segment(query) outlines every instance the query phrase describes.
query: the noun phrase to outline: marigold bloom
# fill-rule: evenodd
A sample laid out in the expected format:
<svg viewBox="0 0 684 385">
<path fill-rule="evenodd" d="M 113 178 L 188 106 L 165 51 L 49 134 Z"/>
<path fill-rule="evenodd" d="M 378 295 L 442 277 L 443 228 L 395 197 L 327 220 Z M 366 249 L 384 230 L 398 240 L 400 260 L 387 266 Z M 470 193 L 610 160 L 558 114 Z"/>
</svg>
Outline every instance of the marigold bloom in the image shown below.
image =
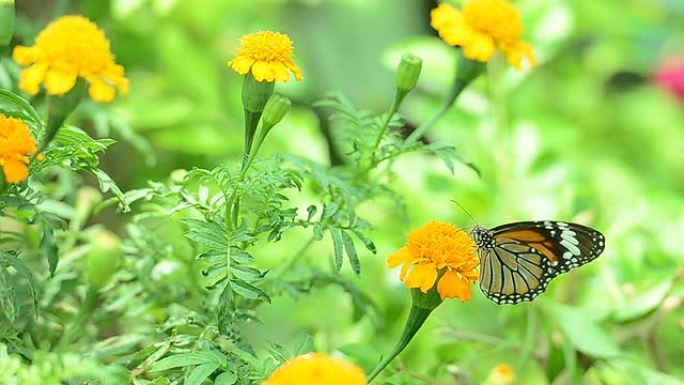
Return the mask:
<svg viewBox="0 0 684 385">
<path fill-rule="evenodd" d="M 261 385 L 336 385 L 340 384 L 349 385 L 366 385 L 367 383 L 363 371 L 358 367 L 348 362 L 333 358 L 327 355 L 319 353 L 311 353 L 292 359 L 281 366 Z"/>
<path fill-rule="evenodd" d="M 530 45 L 522 41 L 523 27 L 519 14 L 516 8 L 506 0 L 467 0 L 461 10 L 445 3 L 441 4 L 431 12 L 431 26 L 437 30 L 441 38 L 449 45 L 462 47 L 464 56 L 470 59 L 485 62 L 491 58 L 497 47 L 504 53 L 508 62 L 516 68 L 521 68 L 523 60 L 526 59 L 531 65 L 535 65 L 536 61 Z"/>
<path fill-rule="evenodd" d="M 515 371 L 511 365 L 503 363 L 495 366 L 491 371 L 488 377 L 487 384 L 492 385 L 512 385 L 516 383 L 516 376 Z"/>
<path fill-rule="evenodd" d="M 107 102 L 114 100 L 117 88 L 121 95 L 128 92 L 128 81 L 124 75 L 124 68 L 116 64 L 110 49 L 110 44 L 105 35 L 93 22 L 82 16 L 70 15 L 61 17 L 51 23 L 37 35 L 34 47 L 18 46 L 13 50 L 13 58 L 18 64 L 28 67 L 22 71 L 19 87 L 30 94 L 37 94 L 42 83 L 49 95 L 63 95 L 72 89 L 76 84 L 78 77 L 85 79 L 89 84 L 89 95 L 94 101 Z"/>
<path fill-rule="evenodd" d="M 290 70 L 294 75 L 296 80 L 302 80 L 303 78 L 301 70 L 295 63 L 292 58 L 293 50 L 293 46 L 292 42 L 288 36 L 281 33 L 266 31 L 255 32 L 241 37 L 241 46 L 236 56 L 233 60 L 228 61 L 227 65 L 240 74 L 245 75 L 251 71 L 252 74 L 257 81 L 276 82 L 287 82 L 290 77 Z"/>
<path fill-rule="evenodd" d="M 451 224 L 433 221 L 421 227 L 416 229 L 409 233 L 406 245 L 397 252 L 388 257 L 388 267 L 393 268 L 403 264 L 400 278 L 410 288 L 418 288 L 426 294 L 437 282 L 437 290 L 442 299 L 449 298 L 459 298 L 464 302 L 471 298 L 470 281 L 476 281 L 479 275 L 475 269 L 479 264 L 479 260 L 475 254 L 476 247 L 471 238 L 462 230 Z"/>
<path fill-rule="evenodd" d="M 29 156 L 36 151 L 36 144 L 28 127 L 25 123 L 18 119 L 4 116 L 0 113 L 0 165 L 4 174 L 5 181 L 8 183 L 18 183 L 26 179 L 28 175 L 28 170 Z"/>
</svg>

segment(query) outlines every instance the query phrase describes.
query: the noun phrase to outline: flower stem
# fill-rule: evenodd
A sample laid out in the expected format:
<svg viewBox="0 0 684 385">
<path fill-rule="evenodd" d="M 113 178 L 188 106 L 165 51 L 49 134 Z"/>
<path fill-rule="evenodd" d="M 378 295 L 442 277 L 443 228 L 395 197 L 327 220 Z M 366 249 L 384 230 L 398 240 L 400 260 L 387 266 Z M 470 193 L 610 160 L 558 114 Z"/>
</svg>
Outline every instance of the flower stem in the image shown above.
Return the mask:
<svg viewBox="0 0 684 385">
<path fill-rule="evenodd" d="M 399 341 L 392 351 L 376 366 L 368 376 L 368 383 L 370 384 L 374 378 L 382 372 L 396 356 L 401 353 L 412 339 L 434 309 L 427 308 L 416 306 L 416 303 L 412 307 L 403 331 Z"/>
<path fill-rule="evenodd" d="M 383 124 L 373 145 L 372 156 L 370 167 L 374 166 L 376 159 L 376 152 L 388 128 L 392 118 L 397 112 L 403 100 L 406 96 L 407 92 L 397 89 L 394 99 L 387 114 L 387 116 Z"/>
<path fill-rule="evenodd" d="M 414 143 L 419 139 L 438 121 L 446 114 L 465 88 L 484 71 L 485 65 L 480 62 L 470 60 L 464 57 L 460 52 L 456 65 L 456 74 L 451 88 L 448 94 L 439 108 L 428 119 L 409 135 L 405 141 L 408 144 Z"/>
</svg>

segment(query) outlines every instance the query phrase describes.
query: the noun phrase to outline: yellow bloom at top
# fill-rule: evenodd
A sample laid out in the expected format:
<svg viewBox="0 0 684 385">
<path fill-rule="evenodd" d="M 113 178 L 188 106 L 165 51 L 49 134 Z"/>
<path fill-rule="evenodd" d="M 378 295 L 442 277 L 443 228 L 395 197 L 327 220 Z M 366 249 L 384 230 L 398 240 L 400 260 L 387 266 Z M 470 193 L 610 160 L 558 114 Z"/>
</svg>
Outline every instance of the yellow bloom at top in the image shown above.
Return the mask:
<svg viewBox="0 0 684 385">
<path fill-rule="evenodd" d="M 290 77 L 290 70 L 294 75 L 296 80 L 302 80 L 303 78 L 301 70 L 295 63 L 292 58 L 293 50 L 293 43 L 287 35 L 281 33 L 266 31 L 262 31 L 247 35 L 241 37 L 241 46 L 236 56 L 233 60 L 228 61 L 227 65 L 240 74 L 245 75 L 251 72 L 255 79 L 260 82 L 264 81 L 269 82 L 287 82 Z"/>
<path fill-rule="evenodd" d="M 516 68 L 521 68 L 523 60 L 527 60 L 531 65 L 535 65 L 536 61 L 530 45 L 522 41 L 523 27 L 519 14 L 516 8 L 506 0 L 467 0 L 461 10 L 445 3 L 441 4 L 431 12 L 431 26 L 438 31 L 440 37 L 449 45 L 462 47 L 463 55 L 468 59 L 486 62 L 491 58 L 497 47 L 504 53 L 508 62 Z"/>
<path fill-rule="evenodd" d="M 367 385 L 364 373 L 360 368 L 348 362 L 333 358 L 324 354 L 318 353 L 311 353 L 292 359 L 281 366 L 261 385 Z"/>
<path fill-rule="evenodd" d="M 470 283 L 478 279 L 478 273 L 475 269 L 479 264 L 479 259 L 475 256 L 476 247 L 471 238 L 462 230 L 451 224 L 433 221 L 410 232 L 408 236 L 406 245 L 397 252 L 388 257 L 388 266 L 392 268 L 402 265 L 401 278 L 409 288 L 418 288 L 426 294 L 437 282 L 437 290 L 441 298 L 459 298 L 464 302 L 471 298 Z"/>
<path fill-rule="evenodd" d="M 5 181 L 8 183 L 18 183 L 26 179 L 28 175 L 28 170 L 29 156 L 36 151 L 36 144 L 28 127 L 25 123 L 18 119 L 4 116 L 0 113 L 0 165 L 4 174 Z"/>
<path fill-rule="evenodd" d="M 79 76 L 89 83 L 89 95 L 94 101 L 107 102 L 114 100 L 117 88 L 120 95 L 128 92 L 128 81 L 124 75 L 124 68 L 116 64 L 110 49 L 110 44 L 105 35 L 93 22 L 82 16 L 70 15 L 61 17 L 50 24 L 38 34 L 34 47 L 17 46 L 13 52 L 13 58 L 18 64 L 28 67 L 22 71 L 19 88 L 31 94 L 37 94 L 42 83 L 49 95 L 63 95 L 74 87 Z"/>
</svg>

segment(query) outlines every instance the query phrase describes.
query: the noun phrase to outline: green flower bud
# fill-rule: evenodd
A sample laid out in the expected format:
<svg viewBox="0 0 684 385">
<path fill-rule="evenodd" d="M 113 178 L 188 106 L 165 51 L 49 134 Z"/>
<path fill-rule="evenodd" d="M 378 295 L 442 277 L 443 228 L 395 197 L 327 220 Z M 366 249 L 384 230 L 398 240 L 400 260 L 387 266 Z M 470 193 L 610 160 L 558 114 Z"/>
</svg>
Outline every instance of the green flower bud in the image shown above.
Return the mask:
<svg viewBox="0 0 684 385">
<path fill-rule="evenodd" d="M 10 42 L 14 32 L 15 18 L 15 0 L 0 0 L 0 54 L 8 46 Z"/>
<path fill-rule="evenodd" d="M 251 74 L 247 74 L 244 79 L 242 93 L 242 101 L 244 109 L 256 113 L 263 111 L 264 108 L 271 95 L 273 94 L 275 83 L 266 81 L 260 82 L 255 79 Z"/>
<path fill-rule="evenodd" d="M 86 256 L 85 277 L 89 284 L 94 288 L 102 288 L 116 271 L 122 257 L 121 243 L 119 238 L 114 234 L 107 230 L 99 230 L 92 239 L 90 253 Z"/>
<path fill-rule="evenodd" d="M 170 177 L 171 181 L 175 184 L 180 184 L 184 183 L 186 178 L 189 173 L 187 170 L 183 169 L 176 169 L 171 172 Z"/>
<path fill-rule="evenodd" d="M 292 103 L 291 103 L 290 99 L 282 95 L 276 93 L 271 96 L 268 101 L 264 109 L 262 119 L 265 127 L 270 127 L 274 126 L 280 122 L 284 117 L 291 107 Z M 268 133 L 263 133 L 264 135 Z"/>
<path fill-rule="evenodd" d="M 76 197 L 76 203 L 75 205 L 76 215 L 73 220 L 75 220 L 79 226 L 84 223 L 91 214 L 96 205 L 101 202 L 103 197 L 99 190 L 90 186 L 84 186 L 78 190 Z"/>
<path fill-rule="evenodd" d="M 402 56 L 397 72 L 396 85 L 399 90 L 406 93 L 410 92 L 416 85 L 420 75 L 422 67 L 422 59 L 419 57 L 409 53 Z"/>
</svg>

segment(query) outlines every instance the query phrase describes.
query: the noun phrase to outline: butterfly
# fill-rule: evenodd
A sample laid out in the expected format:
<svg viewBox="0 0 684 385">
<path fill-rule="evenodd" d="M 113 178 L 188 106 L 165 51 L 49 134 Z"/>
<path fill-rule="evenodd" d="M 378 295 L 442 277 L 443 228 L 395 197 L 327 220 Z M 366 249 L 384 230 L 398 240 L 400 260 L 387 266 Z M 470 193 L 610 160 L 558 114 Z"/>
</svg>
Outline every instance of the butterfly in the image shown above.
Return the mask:
<svg viewBox="0 0 684 385">
<path fill-rule="evenodd" d="M 477 250 L 480 261 L 480 288 L 487 298 L 498 304 L 515 304 L 526 301 L 531 301 L 545 291 L 550 281 L 557 276 L 594 260 L 603 252 L 605 245 L 605 237 L 598 231 L 579 224 L 548 220 L 518 222 L 506 224 L 490 229 L 477 226 L 472 230 L 471 234 L 477 246 Z"/>
</svg>

